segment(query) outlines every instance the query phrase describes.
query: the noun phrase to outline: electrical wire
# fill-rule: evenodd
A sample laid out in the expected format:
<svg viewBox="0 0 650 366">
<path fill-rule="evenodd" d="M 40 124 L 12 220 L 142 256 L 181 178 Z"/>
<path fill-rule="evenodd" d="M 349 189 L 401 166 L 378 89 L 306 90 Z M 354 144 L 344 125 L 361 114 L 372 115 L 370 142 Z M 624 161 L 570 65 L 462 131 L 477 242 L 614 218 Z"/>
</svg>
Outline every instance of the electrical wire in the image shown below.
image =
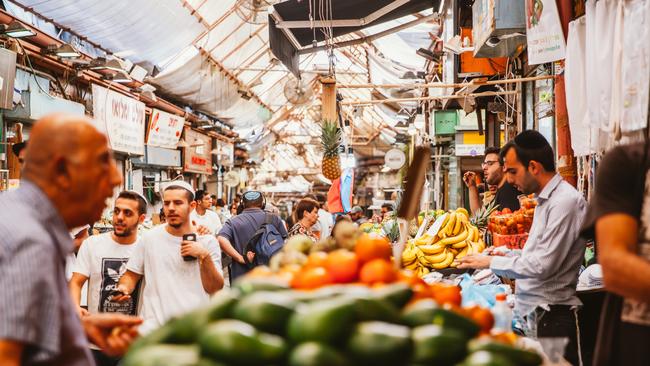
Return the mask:
<svg viewBox="0 0 650 366">
<path fill-rule="evenodd" d="M 16 42 L 17 42 L 21 49 L 24 55 L 26 60 L 29 67 L 32 72 L 32 76 L 38 87 L 42 93 L 43 93 L 51 99 L 55 99 L 55 97 L 49 94 L 49 91 L 45 91 L 42 87 L 38 81 L 36 77 L 36 72 L 33 67 L 30 59 L 28 54 L 24 48 L 21 42 L 17 40 Z"/>
</svg>

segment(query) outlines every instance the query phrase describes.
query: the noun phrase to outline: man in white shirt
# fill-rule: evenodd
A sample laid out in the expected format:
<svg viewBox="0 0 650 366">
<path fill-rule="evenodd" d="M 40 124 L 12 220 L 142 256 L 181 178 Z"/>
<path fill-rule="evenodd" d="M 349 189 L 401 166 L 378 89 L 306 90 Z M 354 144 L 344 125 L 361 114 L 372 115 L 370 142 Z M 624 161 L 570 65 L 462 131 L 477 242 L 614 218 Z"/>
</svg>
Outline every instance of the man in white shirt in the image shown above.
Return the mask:
<svg viewBox="0 0 650 366">
<path fill-rule="evenodd" d="M 124 191 L 118 195 L 114 205 L 112 223 L 114 231 L 89 237 L 80 248 L 72 270 L 73 272 L 69 285 L 70 292 L 81 316 L 106 312 L 116 312 L 128 315 L 136 315 L 139 296 L 139 288 L 134 291 L 130 300 L 123 303 L 112 302 L 111 295 L 116 289 L 120 277 L 126 270 L 126 264 L 138 242 L 138 226 L 144 221 L 146 212 L 146 200 L 136 192 Z M 94 358 L 98 366 L 112 366 L 117 365 L 119 359 L 103 355 L 100 350 L 91 346 Z M 82 294 L 82 288 L 86 283 L 90 284 L 87 295 L 88 301 L 88 310 L 83 309 L 80 305 L 80 299 L 87 294 Z"/>
<path fill-rule="evenodd" d="M 222 288 L 224 283 L 221 265 L 221 251 L 216 238 L 212 235 L 196 235 L 196 227 L 191 224 L 190 213 L 195 208 L 194 193 L 190 185 L 182 181 L 172 183 L 163 190 L 163 208 L 167 224 L 157 226 L 144 234 L 140 242 L 127 264 L 127 271 L 120 279 L 118 289 L 121 294 L 114 297 L 116 301 L 121 302 L 129 300 L 139 280 L 144 276 L 146 283 L 143 292 L 141 317 L 145 320 L 139 331 L 145 335 L 163 324 L 172 317 L 192 310 L 208 303 L 210 296 Z M 183 240 L 186 234 L 195 234 L 197 241 Z"/>
<path fill-rule="evenodd" d="M 208 229 L 210 234 L 215 235 L 220 231 L 222 224 L 218 214 L 210 209 L 212 205 L 212 199 L 206 190 L 197 190 L 195 194 L 196 208 L 190 213 L 190 218 L 193 226 L 202 226 Z"/>
</svg>

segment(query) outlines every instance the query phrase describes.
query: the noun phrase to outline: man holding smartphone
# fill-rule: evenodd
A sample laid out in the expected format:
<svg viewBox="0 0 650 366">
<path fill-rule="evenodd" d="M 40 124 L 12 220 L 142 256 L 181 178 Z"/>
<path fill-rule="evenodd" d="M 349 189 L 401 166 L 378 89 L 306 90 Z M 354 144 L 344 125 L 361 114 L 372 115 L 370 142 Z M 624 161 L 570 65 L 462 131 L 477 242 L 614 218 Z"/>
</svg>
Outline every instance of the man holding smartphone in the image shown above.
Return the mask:
<svg viewBox="0 0 650 366">
<path fill-rule="evenodd" d="M 183 181 L 170 183 L 163 191 L 163 208 L 167 224 L 160 225 L 144 234 L 140 244 L 134 251 L 127 264 L 127 270 L 121 278 L 117 287 L 118 293 L 112 298 L 120 303 L 129 300 L 139 280 L 144 276 L 146 282 L 142 297 L 142 317 L 144 322 L 140 329 L 141 334 L 145 334 L 160 326 L 170 318 L 201 306 L 209 302 L 209 297 L 223 287 L 223 276 L 221 266 L 221 251 L 214 235 L 197 235 L 196 228 L 191 224 L 190 215 L 196 204 L 191 186 Z"/>
</svg>

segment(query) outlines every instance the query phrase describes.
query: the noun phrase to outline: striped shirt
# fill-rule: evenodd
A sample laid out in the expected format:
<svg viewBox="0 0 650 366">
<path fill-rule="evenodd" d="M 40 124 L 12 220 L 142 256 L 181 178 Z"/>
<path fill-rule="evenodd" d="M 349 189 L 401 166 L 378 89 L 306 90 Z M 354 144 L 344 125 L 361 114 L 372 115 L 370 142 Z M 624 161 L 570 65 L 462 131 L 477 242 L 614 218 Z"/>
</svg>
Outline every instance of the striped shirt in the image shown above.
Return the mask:
<svg viewBox="0 0 650 366">
<path fill-rule="evenodd" d="M 46 195 L 33 183 L 22 179 L 19 189 L 0 194 L 0 339 L 17 341 L 25 345 L 22 365 L 54 365 L 79 366 L 95 365 L 88 347 L 88 343 L 68 291 L 65 275 L 65 259 L 73 247 L 66 225 L 56 209 Z"/>
<path fill-rule="evenodd" d="M 531 313 L 537 306 L 558 305 L 581 305 L 580 301 L 575 294 L 580 266 L 584 258 L 585 242 L 579 236 L 581 225 L 586 213 L 586 202 L 580 193 L 556 174 L 540 193 L 537 198 L 538 202 L 528 239 L 520 256 L 510 257 L 493 256 L 490 268 L 497 275 L 516 279 L 515 310 L 521 317 Z"/>
</svg>

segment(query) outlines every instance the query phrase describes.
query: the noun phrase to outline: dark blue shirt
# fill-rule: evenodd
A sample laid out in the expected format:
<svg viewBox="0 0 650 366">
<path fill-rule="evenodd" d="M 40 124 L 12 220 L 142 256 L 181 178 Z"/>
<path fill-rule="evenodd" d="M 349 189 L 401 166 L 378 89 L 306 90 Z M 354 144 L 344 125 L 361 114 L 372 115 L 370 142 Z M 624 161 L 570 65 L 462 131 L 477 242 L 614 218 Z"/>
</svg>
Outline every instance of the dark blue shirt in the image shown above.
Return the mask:
<svg viewBox="0 0 650 366">
<path fill-rule="evenodd" d="M 250 208 L 244 210 L 242 213 L 226 221 L 218 235 L 227 239 L 238 252 L 243 256 L 245 256 L 244 250 L 249 241 L 265 221 L 266 212 L 259 208 Z M 249 271 L 248 267 L 233 260 L 231 267 L 231 277 L 233 280 Z M 278 230 L 283 237 L 287 238 L 287 232 L 282 220 L 276 215 L 272 214 L 272 223 Z"/>
</svg>

